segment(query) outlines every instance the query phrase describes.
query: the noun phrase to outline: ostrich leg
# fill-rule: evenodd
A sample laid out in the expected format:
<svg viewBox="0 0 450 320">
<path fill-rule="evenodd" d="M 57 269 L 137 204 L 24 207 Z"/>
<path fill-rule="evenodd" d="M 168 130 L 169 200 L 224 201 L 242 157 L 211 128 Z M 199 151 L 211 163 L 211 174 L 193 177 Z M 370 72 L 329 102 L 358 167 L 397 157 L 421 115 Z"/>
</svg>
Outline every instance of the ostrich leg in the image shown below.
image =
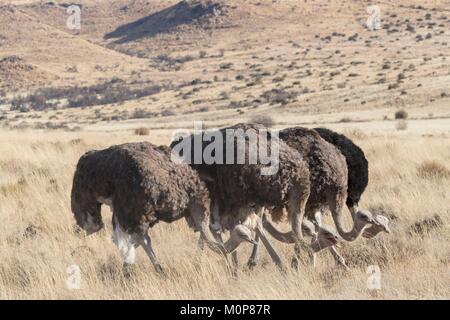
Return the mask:
<svg viewBox="0 0 450 320">
<path fill-rule="evenodd" d="M 138 242 L 144 249 L 154 266 L 156 271 L 160 274 L 160 275 L 165 276 L 163 269 L 158 261 L 154 252 L 151 245 L 151 240 L 148 234 L 143 234 L 145 235 L 141 235 L 137 238 Z"/>
<path fill-rule="evenodd" d="M 254 245 L 252 251 L 251 255 L 247 263 L 247 265 L 249 269 L 253 269 L 256 266 L 259 259 L 259 242 L 260 236 L 259 238 L 259 233 L 256 233 L 255 238 L 255 242 L 258 243 Z"/>
<path fill-rule="evenodd" d="M 272 259 L 277 266 L 280 270 L 284 270 L 284 266 L 282 262 L 280 257 L 271 244 L 265 235 L 264 231 L 260 222 L 258 222 L 258 225 L 256 231 L 257 234 L 263 243 Z"/>
<path fill-rule="evenodd" d="M 348 269 L 348 266 L 347 266 L 344 258 L 340 255 L 335 246 L 332 246 L 328 248 L 336 261 L 337 264 L 342 266 L 346 269 Z M 314 218 L 318 226 L 322 226 L 322 212 L 320 211 L 316 211 L 315 215 L 314 213 Z M 349 208 L 351 212 L 353 210 Z"/>
<path fill-rule="evenodd" d="M 233 268 L 237 269 L 239 266 L 239 262 L 237 250 L 234 250 L 232 254 L 232 258 Z"/>
<path fill-rule="evenodd" d="M 134 237 L 123 230 L 123 229 L 117 220 L 116 216 L 113 212 L 113 220 L 112 218 L 114 232 L 113 241 L 117 246 L 121 256 L 124 261 L 124 268 L 126 269 L 135 262 L 136 250 L 137 244 Z"/>
<path fill-rule="evenodd" d="M 284 270 L 284 266 L 280 257 L 269 241 L 266 236 L 262 225 L 262 221 L 260 217 L 258 218 L 256 229 L 256 237 L 255 239 L 256 243 L 253 248 L 251 256 L 248 262 L 248 266 L 251 268 L 256 265 L 258 259 L 259 249 L 259 238 L 262 241 L 273 261 L 278 266 L 280 270 Z"/>
<path fill-rule="evenodd" d="M 348 266 L 346 264 L 345 260 L 338 252 L 335 246 L 333 246 L 329 248 L 329 249 L 331 253 L 335 259 L 337 264 L 342 266 L 343 267 L 347 270 L 349 270 Z"/>
</svg>

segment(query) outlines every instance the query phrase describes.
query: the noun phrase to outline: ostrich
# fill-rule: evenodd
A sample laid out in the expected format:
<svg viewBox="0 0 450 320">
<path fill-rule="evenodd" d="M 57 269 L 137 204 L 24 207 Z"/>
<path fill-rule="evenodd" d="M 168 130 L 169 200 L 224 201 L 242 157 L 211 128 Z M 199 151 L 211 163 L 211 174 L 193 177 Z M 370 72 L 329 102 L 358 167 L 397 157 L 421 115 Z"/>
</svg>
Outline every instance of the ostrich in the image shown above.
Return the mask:
<svg viewBox="0 0 450 320">
<path fill-rule="evenodd" d="M 209 229 L 210 201 L 208 191 L 196 172 L 186 165 L 172 162 L 170 156 L 170 149 L 166 147 L 158 147 L 146 142 L 117 145 L 103 150 L 89 151 L 80 158 L 74 175 L 71 196 L 71 207 L 77 223 L 88 235 L 97 232 L 104 226 L 101 214 L 101 204 L 109 205 L 113 213 L 114 240 L 126 265 L 135 263 L 135 248 L 141 244 L 159 274 L 165 274 L 154 253 L 147 230 L 160 221 L 170 223 L 184 217 L 191 228 L 200 232 L 202 237 L 214 251 L 222 253 L 227 252 L 214 238 Z M 238 226 L 225 246 L 230 250 L 236 247 L 243 241 L 251 241 L 250 232 L 243 226 Z"/>
<path fill-rule="evenodd" d="M 341 213 L 347 198 L 347 181 L 348 171 L 344 156 L 331 144 L 322 139 L 316 131 L 305 128 L 296 127 L 283 130 L 279 133 L 281 139 L 288 145 L 300 153 L 307 164 L 310 172 L 311 190 L 310 196 L 306 205 L 306 219 L 315 220 L 320 224 L 321 210 L 326 209 L 330 210 L 338 232 L 341 237 L 347 241 L 354 241 L 363 233 L 365 229 L 371 225 L 376 223 L 370 212 L 360 210 L 352 211 L 353 228 L 347 232 L 343 227 Z M 294 242 L 291 234 L 278 232 L 274 226 L 267 220 L 264 225 L 271 235 L 281 241 L 290 243 Z M 339 264 L 345 265 L 345 260 L 337 253 L 336 249 L 333 245 L 330 249 Z M 298 268 L 298 260 L 294 257 L 292 265 Z M 271 214 L 276 217 L 282 216 L 282 213 Z M 299 249 L 296 245 L 296 254 Z"/>
<path fill-rule="evenodd" d="M 218 226 L 227 230 L 232 230 L 238 224 L 242 224 L 255 230 L 257 237 L 262 240 L 273 260 L 279 267 L 283 268 L 281 260 L 265 236 L 260 220 L 254 218 L 256 213 L 263 207 L 279 210 L 286 208 L 291 225 L 293 238 L 299 247 L 309 250 L 303 239 L 302 224 L 305 206 L 309 196 L 309 170 L 299 153 L 268 132 L 266 128 L 260 125 L 250 124 L 238 124 L 234 126 L 216 131 L 192 135 L 172 142 L 171 147 L 174 153 L 181 156 L 197 170 L 209 189 L 213 205 L 213 212 L 214 226 Z M 268 174 L 262 174 L 267 167 L 260 159 L 254 164 L 251 160 L 258 150 L 261 156 L 261 150 L 272 156 L 277 153 L 278 157 L 270 162 L 273 166 L 275 162 L 278 169 Z M 214 161 L 195 161 L 196 155 L 202 155 L 213 146 L 217 147 Z M 200 150 L 195 150 L 196 138 L 200 141 Z M 194 148 L 189 147 L 194 144 Z"/>
<path fill-rule="evenodd" d="M 346 160 L 348 171 L 348 184 L 346 205 L 352 213 L 357 212 L 360 199 L 368 184 L 369 174 L 368 162 L 362 149 L 355 144 L 352 140 L 341 134 L 325 128 L 315 128 L 314 130 L 325 140 L 335 146 L 344 156 Z M 374 215 L 375 223 L 364 231 L 363 236 L 369 238 L 376 236 L 378 233 L 382 232 L 390 233 L 389 225 L 389 219 L 382 215 Z"/>
</svg>

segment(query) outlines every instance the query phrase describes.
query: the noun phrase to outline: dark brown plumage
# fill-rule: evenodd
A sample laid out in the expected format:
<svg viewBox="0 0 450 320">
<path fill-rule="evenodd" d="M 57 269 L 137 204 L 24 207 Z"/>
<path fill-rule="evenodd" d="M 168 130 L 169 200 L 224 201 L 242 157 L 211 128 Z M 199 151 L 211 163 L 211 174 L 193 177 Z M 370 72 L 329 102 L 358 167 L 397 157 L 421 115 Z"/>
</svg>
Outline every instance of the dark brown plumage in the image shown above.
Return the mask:
<svg viewBox="0 0 450 320">
<path fill-rule="evenodd" d="M 346 203 L 349 208 L 358 205 L 359 201 L 369 182 L 369 173 L 368 162 L 362 149 L 352 142 L 353 141 L 345 136 L 325 128 L 315 128 L 315 129 L 323 139 L 337 147 L 346 159 L 348 171 L 348 195 Z"/>
<path fill-rule="evenodd" d="M 322 206 L 327 206 L 331 203 L 336 201 L 336 198 L 341 198 L 345 201 L 347 194 L 347 168 L 344 157 L 334 146 L 328 143 L 321 138 L 316 131 L 310 129 L 299 127 L 295 127 L 282 130 L 279 132 L 279 136 L 287 145 L 296 150 L 302 155 L 309 169 L 310 175 L 311 189 L 310 196 L 307 203 L 307 213 L 311 219 L 315 211 L 320 210 Z"/>
<path fill-rule="evenodd" d="M 74 176 L 71 202 L 73 211 L 78 224 L 83 228 L 87 211 L 94 217 L 97 224 L 101 224 L 100 206 L 99 197 L 108 199 L 112 199 L 112 206 L 119 222 L 127 233 L 142 233 L 159 221 L 171 222 L 188 215 L 188 207 L 194 202 L 203 206 L 206 214 L 209 214 L 209 202 L 208 191 L 196 172 L 186 165 L 182 164 L 176 164 L 170 160 L 170 150 L 166 147 L 158 147 L 146 142 L 140 143 L 130 143 L 114 146 L 104 150 L 87 152 L 80 159 Z"/>
<path fill-rule="evenodd" d="M 307 164 L 310 172 L 311 191 L 306 208 L 306 214 L 309 218 L 313 217 L 314 213 L 323 207 L 327 207 L 331 212 L 339 234 L 347 241 L 352 241 L 359 237 L 367 224 L 374 223 L 373 219 L 370 213 L 362 211 L 351 211 L 354 224 L 353 228 L 349 231 L 344 230 L 341 216 L 343 207 L 346 202 L 347 196 L 347 188 L 348 170 L 345 158 L 339 150 L 333 145 L 324 140 L 320 136 L 315 130 L 299 127 L 295 127 L 282 130 L 279 134 L 281 140 L 285 141 L 287 145 L 296 150 L 300 153 Z"/>
<path fill-rule="evenodd" d="M 164 273 L 151 246 L 151 239 L 147 233 L 147 229 L 159 221 L 171 222 L 185 217 L 190 227 L 200 232 L 207 245 L 217 252 L 225 254 L 225 248 L 215 240 L 209 229 L 210 203 L 208 190 L 199 177 L 197 172 L 185 164 L 172 162 L 169 147 L 158 147 L 146 142 L 117 145 L 104 150 L 86 152 L 80 159 L 74 175 L 71 199 L 72 210 L 78 225 L 90 234 L 101 229 L 103 225 L 100 208 L 103 203 L 110 206 L 113 212 L 113 219 L 114 239 L 124 259 L 126 264 L 134 263 L 136 246 L 141 245 L 144 249 L 159 273 Z"/>
<path fill-rule="evenodd" d="M 228 150 L 226 146 L 226 130 L 241 130 L 246 133 L 250 128 L 256 132 L 267 132 L 264 126 L 253 124 L 237 124 L 237 125 L 219 130 L 218 132 L 222 137 L 222 142 L 224 149 L 224 160 L 227 156 L 227 152 L 234 151 L 234 159 L 233 164 L 211 164 L 201 163 L 192 165 L 207 183 L 213 201 L 219 205 L 221 216 L 237 215 L 240 209 L 257 205 L 279 210 L 288 206 L 290 202 L 299 209 L 295 214 L 303 212 L 302 208 L 309 194 L 309 174 L 306 164 L 298 153 L 281 141 L 276 140 L 279 145 L 279 168 L 273 175 L 261 175 L 261 169 L 266 166 L 259 162 L 252 165 L 249 160 L 249 139 L 246 139 L 245 148 L 245 161 L 242 165 L 236 163 L 237 151 L 244 152 L 236 142 Z M 188 154 L 182 155 L 189 163 L 194 163 L 194 151 L 193 147 Z M 268 131 L 267 140 L 267 149 L 270 156 L 273 136 Z M 211 142 L 202 142 L 202 152 L 208 146 Z M 171 147 L 173 148 L 179 144 L 181 140 L 172 142 Z M 258 136 L 256 147 L 263 146 Z M 195 136 L 191 135 L 185 139 L 193 140 Z M 299 201 L 291 201 L 293 197 Z M 290 210 L 291 214 L 295 210 Z M 228 228 L 233 226 L 223 226 Z"/>
<path fill-rule="evenodd" d="M 298 151 L 304 160 L 308 167 L 310 175 L 310 195 L 306 206 L 306 210 L 305 214 L 308 219 L 316 221 L 317 225 L 321 225 L 321 217 L 316 215 L 319 211 L 330 210 L 339 233 L 341 237 L 348 241 L 353 241 L 363 233 L 366 226 L 374 222 L 370 213 L 359 211 L 351 211 L 354 224 L 352 229 L 348 231 L 344 230 L 342 220 L 342 210 L 345 205 L 347 194 L 347 180 L 348 172 L 345 158 L 339 150 L 333 145 L 324 140 L 320 136 L 315 130 L 299 127 L 283 129 L 279 133 L 279 138 L 285 142 L 288 146 Z M 289 243 L 295 242 L 295 238 L 291 232 L 284 233 L 279 231 L 269 221 L 265 220 L 264 225 L 269 233 L 278 240 Z M 339 263 L 345 265 L 345 260 L 337 252 L 333 245 L 330 249 Z M 297 244 L 295 249 L 296 255 L 292 262 L 294 267 L 298 267 L 298 256 L 299 248 Z M 281 214 L 272 212 L 271 215 L 273 220 L 279 219 Z"/>
</svg>

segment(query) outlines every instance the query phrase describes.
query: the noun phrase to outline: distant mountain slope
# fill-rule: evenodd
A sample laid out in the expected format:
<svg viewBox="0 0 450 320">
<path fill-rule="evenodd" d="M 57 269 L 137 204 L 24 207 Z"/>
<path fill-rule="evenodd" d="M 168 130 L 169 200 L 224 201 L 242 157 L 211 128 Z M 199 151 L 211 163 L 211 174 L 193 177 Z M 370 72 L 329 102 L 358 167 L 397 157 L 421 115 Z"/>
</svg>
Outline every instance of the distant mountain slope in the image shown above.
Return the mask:
<svg viewBox="0 0 450 320">
<path fill-rule="evenodd" d="M 124 63 L 128 63 L 130 72 L 143 64 L 140 60 L 106 48 L 76 35 L 65 26 L 65 11 L 60 9 L 51 9 L 52 15 L 48 16 L 30 13 L 28 6 L 0 5 L 0 25 L 8 27 L 0 29 L 0 59 L 7 58 L 3 61 L 1 82 L 3 87 L 18 87 L 22 89 L 36 85 L 40 86 L 66 84 L 78 84 L 84 82 L 97 82 L 99 78 L 104 77 L 106 73 L 98 70 L 106 70 Z M 40 6 L 41 10 L 46 10 L 46 5 Z M 59 25 L 59 29 L 51 24 Z"/>
<path fill-rule="evenodd" d="M 17 56 L 9 56 L 4 58 L 0 59 L 0 88 L 4 88 L 8 89 L 20 86 L 29 86 L 44 85 L 50 81 L 58 79 L 58 77 L 48 72 L 44 71 L 37 67 L 28 63 L 23 59 Z"/>
<path fill-rule="evenodd" d="M 155 13 L 119 27 L 115 30 L 105 35 L 106 39 L 115 38 L 117 43 L 122 43 L 155 36 L 157 34 L 175 31 L 177 27 L 189 25 L 194 25 L 199 28 L 205 29 L 226 24 L 223 17 L 226 16 L 227 6 L 223 2 L 207 0 L 189 0 L 191 1 L 184 0 L 174 5 Z"/>
</svg>

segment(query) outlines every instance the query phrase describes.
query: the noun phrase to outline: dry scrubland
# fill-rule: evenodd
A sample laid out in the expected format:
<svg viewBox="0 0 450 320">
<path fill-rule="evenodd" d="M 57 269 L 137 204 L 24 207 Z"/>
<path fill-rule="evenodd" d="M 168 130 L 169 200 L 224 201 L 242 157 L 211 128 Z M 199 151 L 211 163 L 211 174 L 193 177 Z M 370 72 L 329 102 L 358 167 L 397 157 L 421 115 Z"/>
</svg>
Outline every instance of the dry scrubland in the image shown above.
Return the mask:
<svg viewBox="0 0 450 320">
<path fill-rule="evenodd" d="M 224 264 L 214 253 L 200 251 L 197 246 L 197 237 L 182 220 L 172 225 L 161 223 L 151 230 L 156 251 L 167 270 L 168 278 L 164 281 L 154 271 L 143 251 L 138 249 L 137 265 L 130 278 L 125 277 L 121 271 L 122 262 L 111 240 L 110 211 L 103 209 L 107 230 L 89 237 L 76 232 L 70 208 L 69 197 L 73 170 L 80 154 L 89 149 L 103 147 L 113 143 L 137 140 L 136 136 L 119 134 L 95 134 L 12 132 L 2 132 L 0 140 L 0 213 L 2 217 L 0 228 L 0 298 L 39 298 L 49 299 L 72 298 L 142 298 L 151 299 L 174 298 L 223 298 L 228 299 L 251 298 L 261 299 L 350 298 L 373 298 L 366 288 L 366 268 L 375 263 L 382 269 L 382 289 L 376 297 L 381 298 L 449 298 L 450 279 L 448 275 L 450 259 L 449 212 L 448 204 L 450 200 L 448 160 L 450 156 L 450 138 L 436 136 L 415 138 L 384 136 L 357 136 L 356 140 L 366 151 L 371 165 L 370 184 L 362 202 L 362 206 L 387 215 L 392 219 L 393 234 L 380 236 L 372 240 L 361 239 L 353 243 L 343 243 L 341 249 L 351 268 L 349 273 L 337 267 L 328 252 L 320 253 L 317 270 L 305 265 L 299 273 L 289 271 L 284 277 L 273 265 L 264 250 L 262 263 L 251 273 L 242 265 L 237 280 L 227 274 Z M 82 289 L 69 291 L 65 286 L 66 268 L 72 264 L 78 264 L 82 271 Z M 288 265 L 293 250 L 292 246 L 274 242 Z M 244 264 L 250 252 L 250 247 L 246 245 L 240 252 L 240 262 Z M 151 142 L 162 143 L 167 139 L 161 138 Z"/>
<path fill-rule="evenodd" d="M 312 298 L 450 298 L 450 200 L 450 1 L 420 0 L 379 1 L 333 0 L 298 1 L 244 0 L 178 1 L 115 0 L 111 1 L 78 0 L 83 6 L 80 32 L 66 29 L 66 1 L 0 0 L 0 299 L 21 298 L 59 299 L 64 298 L 227 298 L 307 299 Z M 360 205 L 391 218 L 393 234 L 342 244 L 342 251 L 352 271 L 345 272 L 337 267 L 328 252 L 320 253 L 317 270 L 305 265 L 299 273 L 280 274 L 264 252 L 262 263 L 251 273 L 244 267 L 250 250 L 248 244 L 240 253 L 241 265 L 237 280 L 226 273 L 224 262 L 208 251 L 202 253 L 197 247 L 198 235 L 193 234 L 182 221 L 169 225 L 162 223 L 152 229 L 155 250 L 169 275 L 166 281 L 157 276 L 142 249 L 138 250 L 137 265 L 129 278 L 124 276 L 118 252 L 111 239 L 110 212 L 105 208 L 106 230 L 87 238 L 75 228 L 70 208 L 71 180 L 78 157 L 87 150 L 119 143 L 146 139 L 159 144 L 168 144 L 174 129 L 191 128 L 195 120 L 203 120 L 206 127 L 219 127 L 240 122 L 261 122 L 276 128 L 298 125 L 327 127 L 349 134 L 366 151 L 370 164 L 370 183 Z M 382 290 L 375 296 L 366 289 L 366 267 L 379 264 L 382 272 Z M 379 4 L 383 29 L 369 32 L 365 26 L 368 4 Z M 78 264 L 82 272 L 82 289 L 69 291 L 65 286 L 67 266 Z M 289 266 L 293 247 L 273 241 Z"/>
</svg>

